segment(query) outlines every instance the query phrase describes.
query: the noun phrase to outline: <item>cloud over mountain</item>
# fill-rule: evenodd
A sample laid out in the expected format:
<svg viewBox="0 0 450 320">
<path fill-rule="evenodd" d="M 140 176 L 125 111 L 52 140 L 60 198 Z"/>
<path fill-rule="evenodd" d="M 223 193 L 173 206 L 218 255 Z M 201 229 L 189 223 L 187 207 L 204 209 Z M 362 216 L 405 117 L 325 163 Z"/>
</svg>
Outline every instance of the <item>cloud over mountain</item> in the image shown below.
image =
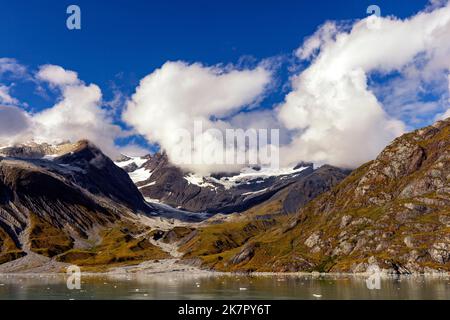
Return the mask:
<svg viewBox="0 0 450 320">
<path fill-rule="evenodd" d="M 158 143 L 168 154 L 172 161 L 179 163 L 185 163 L 188 169 L 207 171 L 213 170 L 217 167 L 223 169 L 223 166 L 216 166 L 204 162 L 197 167 L 185 159 L 192 156 L 192 162 L 201 163 L 203 156 L 202 150 L 196 149 L 184 148 L 186 141 L 178 138 L 177 133 L 181 128 L 193 134 L 194 128 L 194 122 L 201 122 L 204 130 L 212 128 L 223 129 L 231 126 L 225 121 L 220 119 L 258 101 L 271 79 L 271 73 L 263 67 L 240 70 L 229 67 L 208 67 L 198 63 L 190 64 L 183 62 L 167 62 L 159 69 L 142 79 L 139 86 L 129 102 L 123 114 L 124 121 L 132 126 L 152 143 Z M 206 132 L 197 138 L 202 141 L 203 149 L 208 146 L 209 150 L 223 148 L 223 141 L 212 134 Z"/>
<path fill-rule="evenodd" d="M 118 148 L 115 144 L 115 138 L 122 136 L 122 130 L 119 126 L 115 125 L 107 109 L 102 108 L 102 92 L 96 84 L 86 84 L 78 78 L 77 73 L 55 65 L 43 65 L 36 74 L 36 79 L 42 83 L 48 83 L 59 97 L 58 101 L 55 105 L 36 113 L 29 112 L 17 107 L 1 107 L 0 111 L 2 127 L 0 134 L 4 143 L 17 143 L 31 140 L 49 142 L 76 141 L 80 139 L 90 139 L 112 157 L 119 154 Z M 9 96 L 3 96 L 3 101 Z M 11 70 L 10 65 L 7 70 Z"/>
<path fill-rule="evenodd" d="M 415 85 L 430 82 L 443 73 L 448 74 L 450 67 L 450 4 L 430 11 L 419 12 L 416 16 L 403 20 L 392 17 L 380 18 L 373 16 L 357 22 L 349 28 L 340 26 L 334 23 L 327 23 L 323 26 L 297 50 L 298 58 L 311 60 L 310 66 L 292 79 L 292 91 L 286 97 L 285 101 L 279 108 L 279 117 L 287 127 L 298 131 L 291 145 L 284 150 L 289 159 L 295 160 L 299 157 L 316 162 L 353 167 L 373 158 L 383 147 L 404 130 L 404 123 L 389 116 L 369 86 L 368 78 L 375 73 L 386 75 L 396 72 L 404 75 L 414 69 L 420 71 L 416 73 Z"/>
<path fill-rule="evenodd" d="M 297 71 L 282 86 L 289 91 L 279 99 L 265 99 L 279 79 L 278 74 L 264 61 L 254 68 L 240 68 L 230 65 L 209 66 L 205 64 L 169 61 L 143 78 L 123 109 L 116 106 L 126 100 L 125 95 L 110 102 L 103 101 L 99 86 L 83 82 L 76 72 L 54 65 L 43 65 L 34 75 L 12 58 L 0 58 L 0 102 L 3 106 L 1 112 L 20 124 L 4 127 L 0 134 L 5 139 L 76 140 L 82 138 L 89 138 L 110 155 L 118 154 L 117 139 L 135 133 L 143 136 L 150 144 L 158 144 L 174 162 L 183 163 L 185 169 L 206 173 L 236 169 L 212 162 L 203 162 L 205 151 L 208 159 L 214 159 L 217 150 L 230 147 L 224 144 L 219 134 L 227 129 L 249 129 L 280 128 L 281 132 L 280 158 L 282 166 L 304 161 L 348 167 L 355 167 L 376 156 L 385 145 L 406 130 L 432 122 L 436 118 L 449 116 L 450 24 L 450 2 L 437 0 L 410 18 L 382 17 L 372 16 L 352 22 L 326 22 L 295 51 L 296 63 L 304 69 L 290 68 Z M 3 74 L 15 78 L 30 78 L 57 94 L 57 102 L 52 106 L 33 112 L 14 107 L 20 104 L 14 95 L 15 85 L 2 82 Z M 192 135 L 195 122 L 201 122 L 203 130 L 215 129 L 199 135 L 196 146 L 185 148 L 186 141 L 176 134 L 181 128 Z M 123 123 L 113 118 L 112 105 L 119 115 Z M 121 150 L 142 151 L 135 144 Z M 4 134 L 8 129 L 12 132 L 9 136 Z M 190 157 L 192 161 L 183 161 Z"/>
<path fill-rule="evenodd" d="M 173 159 L 179 140 L 172 140 L 174 130 L 181 128 L 192 128 L 194 120 L 201 120 L 206 128 L 216 128 L 235 127 L 238 122 L 243 129 L 248 129 L 255 120 L 260 124 L 275 123 L 281 128 L 290 132 L 290 142 L 281 147 L 281 158 L 285 165 L 302 160 L 331 164 L 346 167 L 355 167 L 372 158 L 387 144 L 406 130 L 405 118 L 429 112 L 438 112 L 446 107 L 437 102 L 423 102 L 418 92 L 420 88 L 432 83 L 446 81 L 450 66 L 450 4 L 436 3 L 414 16 L 403 20 L 392 17 L 380 17 L 372 16 L 349 25 L 328 21 L 295 52 L 298 59 L 308 63 L 308 67 L 292 77 L 290 83 L 291 90 L 280 105 L 274 107 L 271 112 L 256 109 L 250 114 L 241 112 L 247 104 L 251 103 L 263 94 L 271 77 L 261 67 L 254 70 L 226 72 L 217 68 L 179 62 L 169 62 L 143 79 L 124 114 L 124 120 L 153 142 L 159 143 Z M 369 79 L 374 75 L 386 77 L 394 74 L 393 80 L 382 81 L 378 91 L 384 93 L 385 97 L 378 97 Z M 434 85 L 435 94 L 448 95 L 446 85 Z M 226 121 L 214 121 L 210 119 L 232 114 Z M 210 170 L 223 170 L 218 165 Z M 204 142 L 210 143 L 211 137 Z"/>
<path fill-rule="evenodd" d="M 50 65 L 42 66 L 37 75 L 39 79 L 47 81 L 49 84 L 54 86 L 60 91 L 61 97 L 60 101 L 52 107 L 33 115 L 33 129 L 35 138 L 46 141 L 50 141 L 55 139 L 75 141 L 82 138 L 88 139 L 92 141 L 110 155 L 119 155 L 114 142 L 115 138 L 121 135 L 122 131 L 120 127 L 113 124 L 112 118 L 107 109 L 102 108 L 102 93 L 100 89 L 97 85 L 93 84 L 88 85 L 79 79 L 77 73 L 63 69 L 62 67 Z"/>
</svg>

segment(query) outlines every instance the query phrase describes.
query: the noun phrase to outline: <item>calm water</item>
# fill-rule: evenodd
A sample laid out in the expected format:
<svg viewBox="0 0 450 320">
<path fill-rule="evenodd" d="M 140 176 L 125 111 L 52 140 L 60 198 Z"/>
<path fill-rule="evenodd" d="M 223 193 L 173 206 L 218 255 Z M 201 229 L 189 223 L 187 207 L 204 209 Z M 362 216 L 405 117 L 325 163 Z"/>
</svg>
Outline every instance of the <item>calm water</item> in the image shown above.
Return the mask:
<svg viewBox="0 0 450 320">
<path fill-rule="evenodd" d="M 0 299 L 202 299 L 353 299 L 450 299 L 450 277 L 416 277 L 386 278 L 381 280 L 380 290 L 368 290 L 365 277 L 345 276 L 240 276 L 233 275 L 197 276 L 181 275 L 176 275 L 83 276 L 80 290 L 68 290 L 66 283 L 66 277 L 62 275 L 30 276 L 0 275 Z"/>
</svg>

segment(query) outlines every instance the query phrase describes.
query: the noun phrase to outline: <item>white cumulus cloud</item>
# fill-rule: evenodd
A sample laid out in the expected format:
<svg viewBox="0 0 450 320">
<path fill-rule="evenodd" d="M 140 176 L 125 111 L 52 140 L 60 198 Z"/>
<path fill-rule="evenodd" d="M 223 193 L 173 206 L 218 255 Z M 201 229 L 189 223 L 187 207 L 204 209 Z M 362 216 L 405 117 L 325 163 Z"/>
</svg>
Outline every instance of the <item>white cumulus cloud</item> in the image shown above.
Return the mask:
<svg viewBox="0 0 450 320">
<path fill-rule="evenodd" d="M 311 59 L 310 66 L 292 79 L 292 90 L 279 107 L 279 118 L 288 129 L 297 131 L 291 144 L 283 148 L 285 161 L 293 161 L 300 158 L 318 163 L 328 163 L 340 166 L 353 167 L 373 158 L 389 142 L 404 131 L 404 123 L 389 116 L 368 85 L 368 77 L 375 72 L 386 74 L 393 72 L 403 73 L 411 64 L 420 69 L 423 81 L 432 81 L 435 74 L 449 71 L 450 63 L 450 5 L 431 11 L 424 11 L 409 19 L 401 20 L 392 17 L 380 18 L 376 27 L 368 22 L 369 18 L 355 23 L 349 31 L 341 30 L 338 26 L 327 23 L 296 52 L 300 59 Z"/>
<path fill-rule="evenodd" d="M 76 141 L 80 139 L 88 139 L 100 147 L 105 152 L 114 157 L 118 155 L 118 149 L 115 144 L 115 139 L 121 135 L 122 131 L 119 126 L 113 124 L 113 120 L 111 115 L 107 109 L 102 108 L 102 93 L 100 89 L 97 85 L 93 84 L 88 85 L 79 79 L 77 73 L 54 65 L 47 65 L 40 68 L 36 78 L 47 82 L 51 85 L 56 87 L 61 93 L 60 101 L 55 105 L 40 112 L 33 115 L 33 130 L 35 140 L 47 141 L 48 142 L 69 140 L 70 141 Z"/>
<path fill-rule="evenodd" d="M 0 144 L 10 144 L 30 141 L 54 143 L 84 139 L 90 140 L 97 145 L 106 153 L 112 157 L 118 156 L 121 150 L 115 143 L 115 139 L 124 135 L 122 129 L 113 123 L 112 116 L 107 108 L 102 108 L 102 92 L 96 84 L 86 84 L 78 78 L 77 73 L 55 65 L 46 65 L 39 68 L 35 78 L 41 83 L 47 83 L 58 92 L 59 98 L 56 104 L 36 113 L 31 113 L 17 107 L 1 107 L 0 112 L 1 139 Z M 9 95 L 8 87 L 0 85 L 0 101 L 4 104 L 18 104 L 16 100 Z M 10 65 L 17 62 L 13 61 L 4 69 L 8 71 L 18 69 Z"/>
<path fill-rule="evenodd" d="M 132 126 L 141 134 L 153 143 L 158 143 L 168 154 L 170 158 L 178 163 L 185 162 L 182 158 L 189 155 L 185 153 L 179 153 L 180 149 L 185 141 L 180 140 L 175 137 L 175 132 L 180 129 L 184 129 L 192 133 L 194 129 L 194 121 L 201 122 L 204 130 L 212 128 L 222 129 L 228 127 L 227 123 L 216 119 L 226 116 L 258 101 L 271 79 L 271 73 L 263 67 L 259 67 L 249 70 L 237 70 L 229 67 L 223 68 L 218 66 L 208 67 L 198 63 L 190 64 L 183 62 L 167 62 L 159 69 L 142 79 L 139 86 L 129 102 L 123 114 L 124 121 Z M 223 141 L 216 136 L 206 133 L 198 138 L 203 140 L 203 145 L 214 146 L 221 149 Z M 223 167 L 204 164 L 195 168 L 206 172 L 223 169 Z M 192 156 L 194 160 L 203 157 L 199 150 L 195 149 Z M 191 165 L 186 165 L 188 169 L 193 169 Z"/>
<path fill-rule="evenodd" d="M 281 128 L 280 159 L 283 165 L 306 161 L 352 168 L 372 159 L 393 139 L 416 124 L 450 116 L 449 110 L 450 84 L 450 2 L 442 0 L 433 0 L 424 10 L 407 19 L 374 16 L 351 23 L 327 22 L 296 50 L 296 56 L 305 68 L 297 72 L 289 79 L 289 90 L 282 102 L 272 107 L 259 105 L 276 78 L 264 62 L 252 69 L 238 68 L 231 66 L 207 66 L 200 63 L 168 62 L 142 79 L 122 113 L 122 120 L 132 128 L 132 132 L 143 135 L 149 142 L 159 144 L 174 162 L 184 163 L 183 168 L 200 173 L 208 173 L 237 168 L 202 162 L 206 151 L 214 158 L 215 150 L 227 148 L 220 136 L 225 129 L 250 129 Z M 0 85 L 0 143 L 6 139 L 31 138 L 44 141 L 90 139 L 110 155 L 115 156 L 119 151 L 139 154 L 146 151 L 132 144 L 119 149 L 114 142 L 117 138 L 130 134 L 114 124 L 113 115 L 123 110 L 116 106 L 126 99 L 119 93 L 109 102 L 103 102 L 101 89 L 96 84 L 87 84 L 80 79 L 77 73 L 55 65 L 43 65 L 34 76 L 38 83 L 46 83 L 60 95 L 55 105 L 33 114 L 8 105 L 18 105 L 18 101 L 10 95 L 9 89 L 13 83 Z M 0 58 L 0 76 L 28 77 L 27 70 L 13 59 Z M 201 123 L 204 131 L 198 138 L 197 144 L 185 149 L 185 141 L 175 134 L 181 129 L 193 135 L 195 123 Z"/>
<path fill-rule="evenodd" d="M 78 75 L 75 71 L 66 70 L 60 66 L 54 65 L 45 65 L 41 66 L 36 76 L 39 80 L 45 81 L 52 85 L 58 86 L 75 85 L 80 84 L 80 80 L 78 79 Z"/>
</svg>

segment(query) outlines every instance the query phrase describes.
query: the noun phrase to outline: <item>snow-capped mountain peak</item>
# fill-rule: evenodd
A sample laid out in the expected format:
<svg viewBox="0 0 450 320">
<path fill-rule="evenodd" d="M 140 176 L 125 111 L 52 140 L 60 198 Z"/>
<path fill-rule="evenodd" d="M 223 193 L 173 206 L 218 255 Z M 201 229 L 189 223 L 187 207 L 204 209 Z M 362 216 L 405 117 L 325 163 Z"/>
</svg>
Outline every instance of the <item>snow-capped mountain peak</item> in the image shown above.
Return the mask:
<svg viewBox="0 0 450 320">
<path fill-rule="evenodd" d="M 295 166 L 277 169 L 266 167 L 246 167 L 235 173 L 212 174 L 205 176 L 190 172 L 186 172 L 171 164 L 166 154 L 158 153 L 150 156 L 140 157 L 123 157 L 117 161 L 116 165 L 127 171 L 129 175 L 145 198 L 157 202 L 166 204 L 176 208 L 193 212 L 227 213 L 242 211 L 269 198 L 279 191 L 293 184 L 314 173 L 314 166 L 310 163 L 301 163 Z M 324 180 L 321 184 L 327 184 Z"/>
</svg>

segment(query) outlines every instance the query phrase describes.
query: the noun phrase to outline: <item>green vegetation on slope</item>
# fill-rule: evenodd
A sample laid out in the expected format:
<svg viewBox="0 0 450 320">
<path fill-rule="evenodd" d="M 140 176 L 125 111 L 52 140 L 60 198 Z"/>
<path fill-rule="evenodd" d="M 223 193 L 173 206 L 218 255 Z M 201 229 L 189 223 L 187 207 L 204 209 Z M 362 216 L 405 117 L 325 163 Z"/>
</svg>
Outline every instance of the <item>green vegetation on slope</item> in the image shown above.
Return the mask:
<svg viewBox="0 0 450 320">
<path fill-rule="evenodd" d="M 77 265 L 86 271 L 104 271 L 112 267 L 137 264 L 147 260 L 164 259 L 169 257 L 169 255 L 149 242 L 147 232 L 142 233 L 143 230 L 133 225 L 127 224 L 105 229 L 100 233 L 101 242 L 88 249 L 72 249 L 58 256 L 56 260 Z"/>
</svg>

